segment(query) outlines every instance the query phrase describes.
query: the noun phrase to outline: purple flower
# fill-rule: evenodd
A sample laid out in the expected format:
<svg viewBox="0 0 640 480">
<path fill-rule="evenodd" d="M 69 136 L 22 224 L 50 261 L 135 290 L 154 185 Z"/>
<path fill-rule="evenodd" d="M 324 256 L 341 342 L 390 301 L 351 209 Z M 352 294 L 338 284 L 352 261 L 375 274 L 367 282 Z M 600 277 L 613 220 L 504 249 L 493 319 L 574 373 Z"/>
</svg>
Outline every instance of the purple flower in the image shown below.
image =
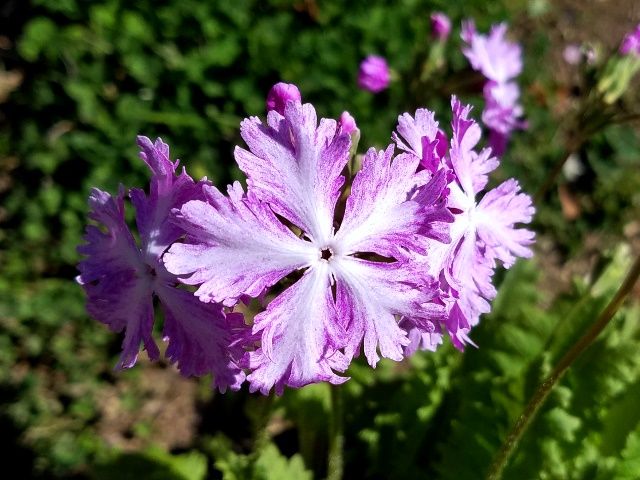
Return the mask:
<svg viewBox="0 0 640 480">
<path fill-rule="evenodd" d="M 435 13 L 431 14 L 430 21 L 431 19 L 431 27 L 432 37 L 437 40 L 442 41 L 446 40 L 450 34 L 451 30 L 451 22 L 448 16 L 440 11 Z"/>
<path fill-rule="evenodd" d="M 621 44 L 619 48 L 619 53 L 623 55 L 633 55 L 640 56 L 640 23 L 634 30 L 625 35 Z"/>
<path fill-rule="evenodd" d="M 527 123 L 521 119 L 524 112 L 522 107 L 519 103 L 520 91 L 513 79 L 522 72 L 522 51 L 519 45 L 508 41 L 505 37 L 507 29 L 506 24 L 493 25 L 488 36 L 477 33 L 473 21 L 465 21 L 463 25 L 462 39 L 469 45 L 462 50 L 474 69 L 480 71 L 487 79 L 484 88 L 485 107 L 482 116 L 483 121 L 490 131 L 489 142 L 494 154 L 501 156 L 506 149 L 509 137 L 514 130 L 526 128 Z"/>
<path fill-rule="evenodd" d="M 171 362 L 177 363 L 181 372 L 186 376 L 213 373 L 215 385 L 222 391 L 229 387 L 237 390 L 244 379 L 244 374 L 233 362 L 229 355 L 232 328 L 242 320 L 236 313 L 225 316 L 221 304 L 203 304 L 188 291 L 177 288 L 178 278 L 166 270 L 161 260 L 164 251 L 184 233 L 167 219 L 172 208 L 180 208 L 185 201 L 202 197 L 202 182 L 196 183 L 183 171 L 176 176 L 177 162 L 169 161 L 169 147 L 159 139 L 153 144 L 147 137 L 138 137 L 142 160 L 146 162 L 152 173 L 149 196 L 141 189 L 131 189 L 130 197 L 136 211 L 136 222 L 140 239 L 139 247 L 125 222 L 124 191 L 122 187 L 116 197 L 94 188 L 89 198 L 90 218 L 98 224 L 86 226 L 85 243 L 77 250 L 87 257 L 77 266 L 81 274 L 76 278 L 85 290 L 88 298 L 87 309 L 92 316 L 117 332 L 125 330 L 122 355 L 117 367 L 128 368 L 135 364 L 141 342 L 151 359 L 158 359 L 159 350 L 151 335 L 154 318 L 153 298 L 158 297 L 164 313 L 164 326 L 163 337 L 169 342 L 166 355 Z"/>
<path fill-rule="evenodd" d="M 503 23 L 492 26 L 488 36 L 477 33 L 474 22 L 470 20 L 463 22 L 462 39 L 467 43 L 467 47 L 462 50 L 464 54 L 470 62 L 473 69 L 479 71 L 488 79 L 498 83 L 504 83 L 518 76 L 522 70 L 522 51 L 521 46 L 506 39 L 507 25 Z"/>
<path fill-rule="evenodd" d="M 482 114 L 483 123 L 490 129 L 489 144 L 491 146 L 493 154 L 500 156 L 504 153 L 509 138 L 512 132 L 517 129 L 523 129 L 527 127 L 527 123 L 522 118 L 524 111 L 522 107 L 519 103 L 520 92 L 516 82 L 509 82 L 500 84 L 489 80 L 484 87 L 485 107 Z"/>
<path fill-rule="evenodd" d="M 444 155 L 436 152 L 433 157 L 439 168 L 450 168 L 447 207 L 454 213 L 454 221 L 450 226 L 451 243 L 445 243 L 426 238 L 424 254 L 415 254 L 413 260 L 421 264 L 431 277 L 439 279 L 440 297 L 447 313 L 442 328 L 446 330 L 455 346 L 462 349 L 465 343 L 472 343 L 468 335 L 472 327 L 478 323 L 480 314 L 490 311 L 489 301 L 497 294 L 491 280 L 498 260 L 507 268 L 513 265 L 516 257 L 529 257 L 533 254 L 529 247 L 535 241 L 533 232 L 514 226 L 518 223 L 530 223 L 534 211 L 530 196 L 520 192 L 518 182 L 511 178 L 476 200 L 487 184 L 488 174 L 498 166 L 498 160 L 490 155 L 490 150 L 474 151 L 482 133 L 476 122 L 468 118 L 471 106 L 464 107 L 454 96 L 452 103 L 453 117 L 451 147 Z M 421 146 L 433 144 L 441 132 L 431 113 L 420 108 L 413 117 L 407 114 L 400 116 L 394 139 L 400 148 L 420 159 L 425 157 Z M 440 342 L 439 329 L 432 332 L 410 331 L 411 344 L 407 348 L 407 354 L 416 348 L 433 349 Z M 403 320 L 406 329 L 412 324 L 412 319 L 408 317 Z"/>
<path fill-rule="evenodd" d="M 267 112 L 274 110 L 283 115 L 285 107 L 288 101 L 294 101 L 301 102 L 301 95 L 299 90 L 296 85 L 281 82 L 274 85 L 269 92 L 266 101 L 266 108 Z"/>
<path fill-rule="evenodd" d="M 176 222 L 187 234 L 184 243 L 175 243 L 164 256 L 166 268 L 187 284 L 199 286 L 195 294 L 202 300 L 234 305 L 245 295 L 256 297 L 287 276 L 287 287 L 272 300 L 264 311 L 256 316 L 245 344 L 248 349 L 245 359 L 251 391 L 269 392 L 272 387 L 280 394 L 285 386 L 298 387 L 320 380 L 338 384 L 348 380 L 340 375 L 362 348 L 369 363 L 374 367 L 381 356 L 400 361 L 411 339 L 396 317 L 412 316 L 411 327 L 426 333 L 435 331 L 445 312 L 437 297 L 437 283 L 421 265 L 410 260 L 408 252 L 424 253 L 425 238 L 448 240 L 446 224 L 453 219 L 445 205 L 446 172 L 416 172 L 420 159 L 405 152 L 394 157 L 393 145 L 383 151 L 369 150 L 364 157 L 362 169 L 354 178 L 341 223 L 336 225 L 335 209 L 345 181 L 341 173 L 349 158 L 350 138 L 333 120 L 321 119 L 319 125 L 313 105 L 288 102 L 283 116 L 271 110 L 266 125 L 254 117 L 242 121 L 241 132 L 249 150 L 237 147 L 234 153 L 239 166 L 247 175 L 247 193 L 237 183 L 230 187 L 226 197 L 213 186 L 204 186 L 205 200 L 188 201 L 178 212 Z"/>
<path fill-rule="evenodd" d="M 375 93 L 377 93 L 387 88 L 390 81 L 390 71 L 386 61 L 383 57 L 373 55 L 369 55 L 360 64 L 358 79 L 358 84 L 360 88 Z"/>
</svg>

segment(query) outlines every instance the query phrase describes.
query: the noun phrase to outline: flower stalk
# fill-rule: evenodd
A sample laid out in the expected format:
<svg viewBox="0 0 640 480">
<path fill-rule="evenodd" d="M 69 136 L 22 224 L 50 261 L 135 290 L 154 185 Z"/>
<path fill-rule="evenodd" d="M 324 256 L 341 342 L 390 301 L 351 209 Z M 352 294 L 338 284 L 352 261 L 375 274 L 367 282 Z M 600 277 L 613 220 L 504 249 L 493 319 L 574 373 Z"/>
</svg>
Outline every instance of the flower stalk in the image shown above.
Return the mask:
<svg viewBox="0 0 640 480">
<path fill-rule="evenodd" d="M 331 397 L 330 412 L 329 437 L 328 467 L 327 480 L 340 480 L 343 478 L 344 464 L 343 449 L 344 445 L 343 396 L 342 388 L 339 386 L 330 386 Z"/>
<path fill-rule="evenodd" d="M 626 277 L 613 298 L 586 332 L 569 350 L 558 363 L 552 372 L 539 386 L 515 424 L 494 459 L 487 475 L 487 480 L 499 480 L 512 455 L 515 451 L 520 440 L 551 391 L 566 371 L 574 362 L 595 340 L 612 319 L 634 287 L 640 275 L 640 256 L 637 257 Z"/>
</svg>

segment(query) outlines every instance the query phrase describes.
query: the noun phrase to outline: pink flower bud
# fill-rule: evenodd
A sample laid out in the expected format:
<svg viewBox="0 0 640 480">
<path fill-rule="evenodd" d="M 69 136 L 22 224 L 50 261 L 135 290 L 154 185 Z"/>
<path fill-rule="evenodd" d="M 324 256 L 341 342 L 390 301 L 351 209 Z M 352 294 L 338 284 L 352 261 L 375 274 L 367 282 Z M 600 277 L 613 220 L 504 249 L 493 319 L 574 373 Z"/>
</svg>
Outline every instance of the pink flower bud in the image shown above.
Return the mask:
<svg viewBox="0 0 640 480">
<path fill-rule="evenodd" d="M 301 95 L 299 90 L 296 85 L 279 82 L 272 87 L 267 97 L 266 104 L 267 112 L 274 110 L 284 116 L 285 107 L 288 101 L 301 102 Z"/>
<path fill-rule="evenodd" d="M 360 88 L 375 93 L 377 93 L 387 88 L 390 81 L 390 71 L 386 61 L 383 57 L 372 55 L 370 55 L 361 62 L 358 77 L 358 84 Z"/>
<path fill-rule="evenodd" d="M 341 115 L 338 122 L 338 128 L 341 133 L 349 134 L 349 135 L 353 132 L 358 128 L 356 124 L 355 119 L 345 110 Z"/>
<path fill-rule="evenodd" d="M 626 34 L 619 48 L 619 53 L 623 55 L 627 55 L 632 54 L 640 57 L 640 23 L 633 31 Z"/>
<path fill-rule="evenodd" d="M 436 12 L 431 15 L 431 25 L 432 37 L 437 40 L 442 41 L 447 39 L 451 31 L 451 22 L 448 16 L 441 12 Z"/>
</svg>

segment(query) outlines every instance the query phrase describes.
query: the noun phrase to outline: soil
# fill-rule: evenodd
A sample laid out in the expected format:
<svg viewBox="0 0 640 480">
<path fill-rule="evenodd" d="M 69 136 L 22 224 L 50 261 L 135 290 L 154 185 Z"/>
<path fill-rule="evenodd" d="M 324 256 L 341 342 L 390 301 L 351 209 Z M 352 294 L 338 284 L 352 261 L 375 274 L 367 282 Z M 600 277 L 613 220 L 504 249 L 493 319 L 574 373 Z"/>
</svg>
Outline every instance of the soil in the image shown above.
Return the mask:
<svg viewBox="0 0 640 480">
<path fill-rule="evenodd" d="M 195 433 L 198 427 L 199 415 L 196 409 L 196 402 L 198 383 L 191 379 L 184 378 L 173 368 L 165 365 L 141 361 L 135 368 L 141 369 L 134 378 L 119 377 L 115 384 L 101 389 L 101 396 L 98 400 L 101 416 L 97 428 L 98 434 L 112 446 L 127 451 L 139 450 L 152 443 L 170 450 L 186 448 L 193 445 Z M 127 395 L 128 391 L 135 391 L 136 399 L 141 399 L 140 404 L 127 405 Z"/>
</svg>

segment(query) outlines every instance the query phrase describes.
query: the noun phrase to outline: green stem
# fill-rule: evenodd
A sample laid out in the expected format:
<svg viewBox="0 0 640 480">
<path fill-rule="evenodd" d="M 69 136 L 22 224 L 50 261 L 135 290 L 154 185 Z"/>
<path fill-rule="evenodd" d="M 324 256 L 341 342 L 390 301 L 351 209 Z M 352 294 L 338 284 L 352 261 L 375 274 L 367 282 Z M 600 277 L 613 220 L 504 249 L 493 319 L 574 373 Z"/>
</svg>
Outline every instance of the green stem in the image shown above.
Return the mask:
<svg viewBox="0 0 640 480">
<path fill-rule="evenodd" d="M 548 377 L 539 386 L 515 424 L 494 459 L 487 475 L 487 480 L 499 480 L 502 476 L 503 471 L 516 448 L 519 441 L 551 391 L 565 372 L 571 365 L 593 342 L 612 319 L 631 291 L 640 276 L 640 255 L 635 261 L 626 277 L 613 298 L 588 330 L 571 348 L 562 358 Z"/>
<path fill-rule="evenodd" d="M 328 467 L 327 480 L 341 480 L 343 476 L 344 464 L 343 452 L 344 440 L 343 409 L 343 394 L 341 386 L 330 386 L 331 396 L 331 404 L 329 432 L 329 444 Z"/>
<path fill-rule="evenodd" d="M 264 449 L 270 443 L 270 434 L 268 430 L 269 420 L 270 422 L 274 401 L 274 396 L 271 395 L 266 397 L 256 399 L 255 403 L 253 407 L 255 416 L 253 420 L 254 426 L 254 441 L 252 457 L 252 462 L 255 463 Z"/>
<path fill-rule="evenodd" d="M 640 120 L 640 112 L 631 112 L 633 113 L 629 113 L 617 116 L 612 119 L 612 123 L 619 124 L 636 122 Z"/>
</svg>

